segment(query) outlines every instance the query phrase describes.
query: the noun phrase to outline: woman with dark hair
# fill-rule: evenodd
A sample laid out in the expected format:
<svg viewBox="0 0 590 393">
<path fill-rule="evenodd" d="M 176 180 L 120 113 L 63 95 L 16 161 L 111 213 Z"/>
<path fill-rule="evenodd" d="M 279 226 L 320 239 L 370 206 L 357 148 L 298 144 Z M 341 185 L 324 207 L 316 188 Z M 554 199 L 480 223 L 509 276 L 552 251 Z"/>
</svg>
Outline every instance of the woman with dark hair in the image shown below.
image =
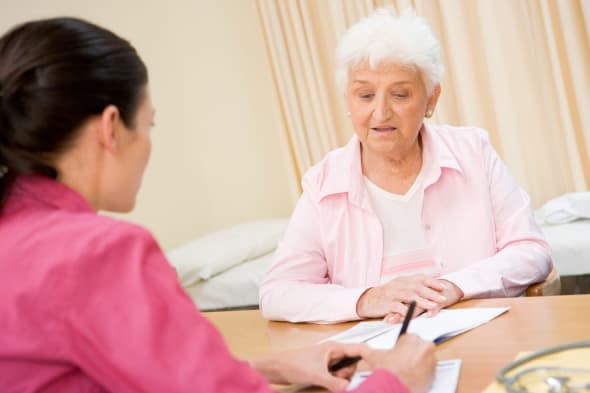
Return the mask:
<svg viewBox="0 0 590 393">
<path fill-rule="evenodd" d="M 376 371 L 357 391 L 401 392 L 426 390 L 432 380 L 435 363 L 433 345 L 408 334 L 401 338 L 393 351 L 372 351 L 367 346 L 330 343 L 271 355 L 246 363 L 232 358 L 215 328 L 199 313 L 179 285 L 174 272 L 151 234 L 138 226 L 95 214 L 100 210 L 126 212 L 132 209 L 150 153 L 150 131 L 154 116 L 149 93 L 146 68 L 132 46 L 108 30 L 78 19 L 60 18 L 24 23 L 0 38 L 0 300 L 0 391 L 5 392 L 268 392 L 270 383 L 314 383 L 335 390 L 345 388 L 355 366 L 330 374 L 329 365 L 345 356 L 362 356 Z"/>
</svg>

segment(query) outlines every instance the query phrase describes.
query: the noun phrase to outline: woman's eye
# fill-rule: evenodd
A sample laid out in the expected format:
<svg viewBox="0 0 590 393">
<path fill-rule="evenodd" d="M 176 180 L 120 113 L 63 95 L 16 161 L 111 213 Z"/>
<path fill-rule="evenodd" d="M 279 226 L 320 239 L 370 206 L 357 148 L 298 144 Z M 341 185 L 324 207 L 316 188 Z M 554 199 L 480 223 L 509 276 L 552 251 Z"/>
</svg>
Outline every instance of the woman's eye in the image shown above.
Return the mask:
<svg viewBox="0 0 590 393">
<path fill-rule="evenodd" d="M 396 98 L 400 99 L 407 98 L 408 96 L 408 94 L 404 92 L 397 92 L 392 95 Z"/>
<path fill-rule="evenodd" d="M 373 96 L 373 94 L 369 93 L 361 93 L 363 94 L 359 94 L 359 97 L 364 100 L 368 100 L 372 98 Z"/>
</svg>

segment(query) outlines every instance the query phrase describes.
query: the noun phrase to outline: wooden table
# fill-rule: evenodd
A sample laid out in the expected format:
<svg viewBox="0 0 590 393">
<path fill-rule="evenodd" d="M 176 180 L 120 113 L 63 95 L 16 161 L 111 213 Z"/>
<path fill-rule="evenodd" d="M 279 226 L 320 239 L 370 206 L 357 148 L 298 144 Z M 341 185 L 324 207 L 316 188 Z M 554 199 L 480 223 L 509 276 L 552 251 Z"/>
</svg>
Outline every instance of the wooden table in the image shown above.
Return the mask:
<svg viewBox="0 0 590 393">
<path fill-rule="evenodd" d="M 498 299 L 471 300 L 458 304 L 453 308 L 510 306 L 510 311 L 484 325 L 448 340 L 437 347 L 437 358 L 442 359 L 459 358 L 463 360 L 457 393 L 467 393 L 480 392 L 494 380 L 496 372 L 514 358 L 518 352 L 533 350 L 567 342 L 590 339 L 590 295 L 571 295 L 565 296 L 529 297 Z M 353 326 L 354 322 L 333 325 L 294 324 L 281 322 L 270 322 L 263 319 L 258 310 L 211 312 L 205 314 L 220 330 L 233 354 L 239 358 L 246 359 L 259 355 L 312 344 Z"/>
</svg>

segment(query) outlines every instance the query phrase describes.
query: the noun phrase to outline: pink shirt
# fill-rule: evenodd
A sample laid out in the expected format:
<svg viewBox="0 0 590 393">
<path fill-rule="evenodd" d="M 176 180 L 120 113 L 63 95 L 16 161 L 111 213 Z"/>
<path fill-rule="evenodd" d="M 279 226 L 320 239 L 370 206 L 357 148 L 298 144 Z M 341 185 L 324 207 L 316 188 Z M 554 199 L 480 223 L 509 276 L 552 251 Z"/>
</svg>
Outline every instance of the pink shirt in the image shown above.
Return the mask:
<svg viewBox="0 0 590 393">
<path fill-rule="evenodd" d="M 175 272 L 150 234 L 140 227 L 96 214 L 81 196 L 58 182 L 43 177 L 27 176 L 17 180 L 0 215 L 0 363 L 0 391 L 4 393 L 165 392 L 271 392 L 267 382 L 245 362 L 234 359 L 228 351 L 219 333 L 198 311 L 178 283 Z M 406 388 L 391 374 L 381 370 L 357 391 L 407 392 Z"/>
<path fill-rule="evenodd" d="M 427 125 L 421 132 L 423 145 L 424 194 L 421 218 L 428 245 L 441 277 L 454 283 L 463 290 L 466 298 L 516 296 L 522 294 L 528 285 L 543 280 L 551 270 L 550 249 L 534 221 L 528 195 L 517 185 L 490 144 L 485 131 L 476 128 Z M 355 303 L 366 289 L 379 284 L 383 261 L 383 243 L 382 226 L 373 209 L 361 172 L 360 141 L 354 136 L 345 147 L 333 151 L 307 172 L 303 179 L 303 193 L 294 211 L 286 232 L 276 252 L 274 260 L 261 285 L 260 304 L 263 315 L 270 319 L 296 322 L 309 321 L 324 323 L 358 319 Z"/>
</svg>

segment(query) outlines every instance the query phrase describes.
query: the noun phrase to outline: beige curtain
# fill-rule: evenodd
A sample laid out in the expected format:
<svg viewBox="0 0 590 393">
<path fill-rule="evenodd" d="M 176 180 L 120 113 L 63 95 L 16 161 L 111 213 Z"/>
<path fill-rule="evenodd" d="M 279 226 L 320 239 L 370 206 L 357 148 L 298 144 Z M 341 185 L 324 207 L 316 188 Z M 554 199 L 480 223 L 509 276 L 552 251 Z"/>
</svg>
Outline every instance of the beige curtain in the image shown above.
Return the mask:
<svg viewBox="0 0 590 393">
<path fill-rule="evenodd" d="M 441 41 L 446 69 L 442 84 L 442 96 L 432 121 L 438 123 L 479 126 L 488 130 L 494 145 L 519 183 L 529 192 L 536 207 L 551 198 L 567 192 L 586 190 L 590 184 L 590 0 L 383 0 L 256 0 L 279 101 L 280 132 L 290 155 L 292 184 L 299 184 L 302 174 L 329 151 L 345 143 L 353 132 L 345 113 L 344 102 L 334 83 L 334 51 L 339 38 L 348 26 L 378 7 L 389 6 L 399 11 L 411 7 L 428 20 Z M 301 190 L 294 185 L 295 193 Z"/>
</svg>

